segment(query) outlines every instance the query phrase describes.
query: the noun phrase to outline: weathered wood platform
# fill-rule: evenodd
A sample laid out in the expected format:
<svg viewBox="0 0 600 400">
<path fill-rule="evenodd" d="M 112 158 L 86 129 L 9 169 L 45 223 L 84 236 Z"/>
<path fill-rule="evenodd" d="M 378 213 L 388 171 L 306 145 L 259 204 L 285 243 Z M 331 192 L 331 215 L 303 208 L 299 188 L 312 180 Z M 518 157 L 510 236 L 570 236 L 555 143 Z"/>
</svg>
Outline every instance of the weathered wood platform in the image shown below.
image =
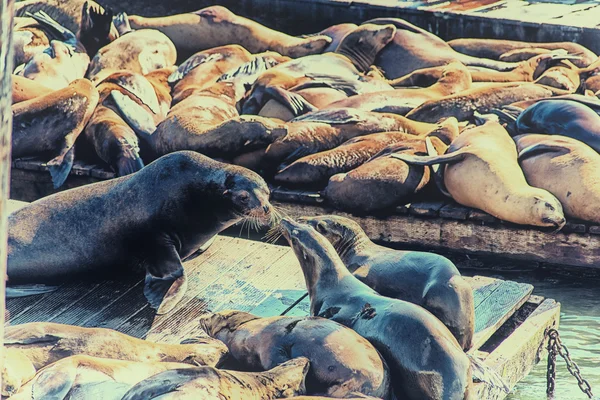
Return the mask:
<svg viewBox="0 0 600 400">
<path fill-rule="evenodd" d="M 10 324 L 19 324 L 36 321 L 48 321 L 82 326 L 111 328 L 140 338 L 175 343 L 198 333 L 197 318 L 205 312 L 236 309 L 254 313 L 261 316 L 284 315 L 307 315 L 309 305 L 301 269 L 295 256 L 289 247 L 273 245 L 232 237 L 220 236 L 206 252 L 195 259 L 184 263 L 189 279 L 187 294 L 169 315 L 157 316 L 147 303 L 142 292 L 142 280 L 65 284 L 54 293 L 8 300 L 7 305 L 10 315 Z M 532 285 L 477 276 L 468 279 L 474 290 L 476 309 L 476 329 L 475 346 L 471 351 L 504 377 L 511 388 L 526 375 L 542 356 L 544 333 L 548 328 L 558 326 L 560 305 L 553 300 L 531 295 L 533 289 Z M 480 399 L 500 399 L 507 395 L 482 384 L 476 384 Z M 12 203 L 13 210 L 23 204 Z"/>
<path fill-rule="evenodd" d="M 582 221 L 569 221 L 560 233 L 554 234 L 547 230 L 507 223 L 481 211 L 461 206 L 449 199 L 432 202 L 421 202 L 399 207 L 386 214 L 375 216 L 354 216 L 334 209 L 316 192 L 293 191 L 280 188 L 272 188 L 273 203 L 283 208 L 291 216 L 334 214 L 350 216 L 361 224 L 372 240 L 395 245 L 479 255 L 491 255 L 550 264 L 549 268 L 569 266 L 585 267 L 587 271 L 600 271 L 600 226 Z M 11 173 L 11 199 L 33 201 L 58 191 L 114 177 L 113 173 L 97 165 L 89 165 L 77 162 L 65 184 L 58 190 L 54 189 L 45 164 L 38 161 L 15 160 Z"/>
<path fill-rule="evenodd" d="M 411 0 L 402 1 L 380 0 L 201 0 L 191 1 L 187 0 L 136 2 L 121 2 L 117 0 L 105 0 L 101 3 L 118 11 L 147 16 L 159 16 L 193 11 L 216 4 L 225 6 L 236 13 L 256 20 L 268 26 L 293 34 L 303 34 L 316 32 L 334 24 L 346 22 L 360 23 L 376 17 L 399 17 L 428 30 L 446 40 L 462 37 L 493 38 L 540 42 L 549 41 L 575 41 L 600 54 L 600 34 L 598 16 L 600 9 L 600 0 L 579 1 L 573 0 L 551 1 L 519 0 Z"/>
</svg>

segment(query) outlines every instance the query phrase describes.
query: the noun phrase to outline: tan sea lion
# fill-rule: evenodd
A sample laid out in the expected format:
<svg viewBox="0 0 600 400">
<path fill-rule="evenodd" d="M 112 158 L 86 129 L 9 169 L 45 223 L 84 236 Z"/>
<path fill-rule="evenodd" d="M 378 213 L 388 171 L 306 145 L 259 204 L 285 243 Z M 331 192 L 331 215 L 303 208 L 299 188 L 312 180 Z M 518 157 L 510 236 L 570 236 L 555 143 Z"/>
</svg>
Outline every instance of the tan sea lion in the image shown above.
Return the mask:
<svg viewBox="0 0 600 400">
<path fill-rule="evenodd" d="M 89 279 L 126 274 L 145 269 L 144 293 L 150 304 L 161 315 L 173 309 L 187 290 L 187 280 L 181 260 L 192 255 L 221 231 L 247 218 L 257 223 L 269 221 L 277 215 L 268 200 L 270 191 L 264 180 L 254 172 L 239 167 L 221 163 L 191 151 L 181 151 L 160 158 L 134 174 L 96 183 L 57 193 L 34 202 L 10 215 L 8 231 L 8 283 L 7 296 L 14 297 L 24 292 L 34 294 L 35 290 L 26 291 L 33 284 L 54 284 L 74 279 Z M 74 232 L 78 234 L 57 236 L 56 232 Z M 102 218 L 102 224 L 89 219 Z M 128 209 L 133 203 L 137 212 Z M 28 285 L 22 291 L 17 285 Z M 88 221 L 81 230 L 82 221 Z"/>
<path fill-rule="evenodd" d="M 173 42 L 180 52 L 190 54 L 220 46 L 236 44 L 240 45 L 252 53 L 258 53 L 266 51 L 274 51 L 292 58 L 321 53 L 331 41 L 327 36 L 316 36 L 305 38 L 297 38 L 268 28 L 256 22 L 234 14 L 226 8 L 221 6 L 211 6 L 195 12 L 155 18 L 147 18 L 140 16 L 129 16 L 129 21 L 133 29 L 157 29 L 167 35 Z"/>
<path fill-rule="evenodd" d="M 344 37 L 358 27 L 356 24 L 350 23 L 344 23 L 340 24 L 333 25 L 323 30 L 316 34 L 310 35 L 306 35 L 303 37 L 318 36 L 326 36 L 331 38 L 332 40 L 323 51 L 323 53 L 330 52 L 334 52 L 337 48 Z"/>
<path fill-rule="evenodd" d="M 525 134 L 514 137 L 519 155 L 519 162 L 529 184 L 547 190 L 558 198 L 562 205 L 566 216 L 596 223 L 600 222 L 600 216 L 597 206 L 600 200 L 600 180 L 596 178 L 600 165 L 600 156 L 595 150 L 578 140 L 563 136 L 551 135 Z"/>
<path fill-rule="evenodd" d="M 599 57 L 584 46 L 571 42 L 554 42 L 548 43 L 526 42 L 498 39 L 481 39 L 461 38 L 448 41 L 448 45 L 458 52 L 477 57 L 484 57 L 492 59 L 499 59 L 501 55 L 511 51 L 522 49 L 534 49 L 565 50 L 570 54 L 578 54 L 581 58 L 573 62 L 580 68 L 586 67 Z"/>
<path fill-rule="evenodd" d="M 20 76 L 12 75 L 12 104 L 15 104 L 24 101 L 33 99 L 53 92 L 52 89 L 47 87 L 42 84 Z"/>
<path fill-rule="evenodd" d="M 3 358 L 1 377 L 1 382 L 2 386 L 1 395 L 9 397 L 15 394 L 21 387 L 35 376 L 36 370 L 31 361 L 19 349 L 7 347 L 3 351 Z"/>
<path fill-rule="evenodd" d="M 333 108 L 346 107 L 369 111 L 386 112 L 404 115 L 424 102 L 430 100 L 436 99 L 461 92 L 470 88 L 472 83 L 471 74 L 463 64 L 458 62 L 452 62 L 448 65 L 439 67 L 440 75 L 435 82 L 431 86 L 424 88 L 397 88 L 391 91 L 385 91 L 356 95 L 330 104 L 325 108 Z"/>
<path fill-rule="evenodd" d="M 509 51 L 498 56 L 498 60 L 508 62 L 519 62 L 528 60 L 533 57 L 543 54 L 549 53 L 553 50 L 533 47 L 535 48 L 520 48 Z"/>
<path fill-rule="evenodd" d="M 173 362 L 138 362 L 92 357 L 85 355 L 77 355 L 62 359 L 45 367 L 16 394 L 10 399 L 19 400 L 53 399 L 62 400 L 87 400 L 91 399 L 118 400 L 134 385 L 142 380 L 164 371 L 176 369 L 183 370 L 194 367 L 191 365 Z"/>
<path fill-rule="evenodd" d="M 423 400 L 430 399 L 467 399 L 472 387 L 471 362 L 449 330 L 432 314 L 421 307 L 408 302 L 381 296 L 351 274 L 344 265 L 331 243 L 309 225 L 303 224 L 284 218 L 281 223 L 282 232 L 299 260 L 305 279 L 310 301 L 310 315 L 325 317 L 352 329 L 369 341 L 378 349 L 389 366 L 392 373 L 392 384 L 397 398 Z"/>
<path fill-rule="evenodd" d="M 348 218 L 332 215 L 327 216 L 303 217 L 298 221 L 310 224 L 315 230 L 327 238 L 336 250 L 342 261 L 353 275 L 383 296 L 395 298 L 417 304 L 431 312 L 447 326 L 465 351 L 471 347 L 475 324 L 475 316 L 473 294 L 471 287 L 461 276 L 455 265 L 447 258 L 433 253 L 413 251 L 401 251 L 374 244 L 367 236 L 358 223 Z"/>
<path fill-rule="evenodd" d="M 268 400 L 282 398 L 293 397 L 298 394 L 305 394 L 304 380 L 309 367 L 308 359 L 301 357 L 286 362 L 266 372 L 256 373 L 221 370 L 210 367 L 200 367 L 182 370 L 173 370 L 160 373 L 138 383 L 123 396 L 122 400 L 148 400 L 157 398 L 164 399 L 195 400 L 200 398 L 206 400 L 238 399 L 251 400 Z"/>
<path fill-rule="evenodd" d="M 452 95 L 444 97 L 440 99 L 427 101 L 407 114 L 406 117 L 417 121 L 430 122 L 434 122 L 446 117 L 454 117 L 461 121 L 471 120 L 476 112 L 483 113 L 487 113 L 493 109 L 519 101 L 540 98 L 551 97 L 553 94 L 552 90 L 543 86 L 530 83 L 500 83 L 496 84 L 490 84 L 483 87 L 474 88 Z"/>
<path fill-rule="evenodd" d="M 394 26 L 390 25 L 379 26 L 366 24 L 360 27 L 345 36 L 335 52 L 318 55 L 308 56 L 282 63 L 259 76 L 244 101 L 242 109 L 243 114 L 257 114 L 265 116 L 289 119 L 272 112 L 267 115 L 260 112 L 269 99 L 274 99 L 290 110 L 294 117 L 310 111 L 315 111 L 316 107 L 294 91 L 318 87 L 327 87 L 334 91 L 344 91 L 349 95 L 382 90 L 392 90 L 390 86 L 381 79 L 372 78 L 364 74 L 370 70 L 373 61 L 378 53 L 393 37 L 395 30 Z"/>
<path fill-rule="evenodd" d="M 377 18 L 365 22 L 365 24 L 393 24 L 397 29 L 393 41 L 386 46 L 378 55 L 374 64 L 382 69 L 387 79 L 395 79 L 418 69 L 443 65 L 453 61 L 458 61 L 468 66 L 479 66 L 499 70 L 509 70 L 515 68 L 516 64 L 469 56 L 456 52 L 444 41 L 435 35 L 404 20 L 397 18 Z"/>
<path fill-rule="evenodd" d="M 443 184 L 440 189 L 459 203 L 466 206 L 480 209 L 500 219 L 518 224 L 548 227 L 560 230 L 566 222 L 560 202 L 551 194 L 545 190 L 533 187 L 528 184 L 518 163 L 515 144 L 502 126 L 495 121 L 487 121 L 484 125 L 465 130 L 452 142 L 445 155 L 420 157 L 406 154 L 394 154 L 393 157 L 409 163 L 421 165 L 446 164 L 439 167 L 439 172 L 443 174 Z"/>
<path fill-rule="evenodd" d="M 99 98 L 98 92 L 89 80 L 79 78 L 67 87 L 33 99 L 21 102 L 12 106 L 13 118 L 12 141 L 12 157 L 16 158 L 27 156 L 50 154 L 53 158 L 47 163 L 55 188 L 61 186 L 66 179 L 74 161 L 74 144 L 78 136 L 83 130 L 94 110 Z"/>
<path fill-rule="evenodd" d="M 223 341 L 231 351 L 230 356 L 245 370 L 258 371 L 267 370 L 296 357 L 307 357 L 310 361 L 310 367 L 306 379 L 306 389 L 308 394 L 320 394 L 343 399 L 356 392 L 388 399 L 390 395 L 389 372 L 386 364 L 372 345 L 353 331 L 332 321 L 316 317 L 288 317 L 282 316 L 262 318 L 251 314 L 239 311 L 224 311 L 213 314 L 207 314 L 200 317 L 199 326 L 211 336 Z"/>
<path fill-rule="evenodd" d="M 168 37 L 159 31 L 151 29 L 144 29 L 130 32 L 122 36 L 100 49 L 91 61 L 87 74 L 88 79 L 97 84 L 112 73 L 121 70 L 126 70 L 144 75 L 161 68 L 174 66 L 177 56 L 175 47 Z"/>
</svg>

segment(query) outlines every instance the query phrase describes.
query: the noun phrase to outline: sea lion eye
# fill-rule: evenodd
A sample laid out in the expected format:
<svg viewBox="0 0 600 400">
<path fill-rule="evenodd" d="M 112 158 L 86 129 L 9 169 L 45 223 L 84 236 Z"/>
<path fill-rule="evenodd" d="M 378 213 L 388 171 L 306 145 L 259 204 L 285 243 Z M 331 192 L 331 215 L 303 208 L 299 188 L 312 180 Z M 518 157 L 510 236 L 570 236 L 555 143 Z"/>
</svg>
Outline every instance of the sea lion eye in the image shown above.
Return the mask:
<svg viewBox="0 0 600 400">
<path fill-rule="evenodd" d="M 546 207 L 552 211 L 555 211 L 555 209 L 551 204 L 547 203 L 546 202 Z"/>
<path fill-rule="evenodd" d="M 319 222 L 316 227 L 316 229 L 319 233 L 323 234 L 326 233 L 326 228 L 324 223 L 323 222 Z"/>
</svg>

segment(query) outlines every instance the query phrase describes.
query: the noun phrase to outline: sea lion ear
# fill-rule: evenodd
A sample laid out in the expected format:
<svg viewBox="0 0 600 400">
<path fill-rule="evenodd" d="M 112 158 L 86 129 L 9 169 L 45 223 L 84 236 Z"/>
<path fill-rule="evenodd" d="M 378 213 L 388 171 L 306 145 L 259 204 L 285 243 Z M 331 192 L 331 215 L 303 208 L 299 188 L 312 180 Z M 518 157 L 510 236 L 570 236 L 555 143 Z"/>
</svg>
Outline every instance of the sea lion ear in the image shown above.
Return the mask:
<svg viewBox="0 0 600 400">
<path fill-rule="evenodd" d="M 316 226 L 316 229 L 319 233 L 324 234 L 327 232 L 327 224 L 324 222 L 323 221 L 319 221 Z"/>
</svg>

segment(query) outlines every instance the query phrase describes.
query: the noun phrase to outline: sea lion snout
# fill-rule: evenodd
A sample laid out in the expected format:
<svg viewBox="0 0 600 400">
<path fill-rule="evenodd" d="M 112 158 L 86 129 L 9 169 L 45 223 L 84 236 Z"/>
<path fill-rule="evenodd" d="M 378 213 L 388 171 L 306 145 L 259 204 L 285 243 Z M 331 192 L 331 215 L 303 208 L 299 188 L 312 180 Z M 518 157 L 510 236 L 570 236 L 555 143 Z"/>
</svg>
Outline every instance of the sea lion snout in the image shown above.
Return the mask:
<svg viewBox="0 0 600 400">
<path fill-rule="evenodd" d="M 549 194 L 545 197 L 535 196 L 535 203 L 534 211 L 542 222 L 542 226 L 554 227 L 556 232 L 560 231 L 566 223 L 561 203 L 551 195 Z"/>
</svg>

